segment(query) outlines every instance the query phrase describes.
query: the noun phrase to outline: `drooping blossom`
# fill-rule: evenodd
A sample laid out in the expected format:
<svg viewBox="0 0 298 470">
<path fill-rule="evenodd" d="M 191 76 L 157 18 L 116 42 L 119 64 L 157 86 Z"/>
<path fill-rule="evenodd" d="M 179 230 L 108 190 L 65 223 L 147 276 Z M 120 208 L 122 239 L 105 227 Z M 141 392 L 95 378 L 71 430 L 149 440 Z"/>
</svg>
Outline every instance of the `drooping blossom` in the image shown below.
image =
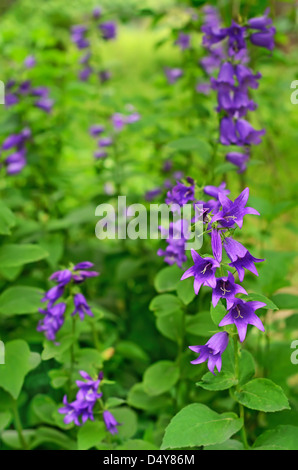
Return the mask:
<svg viewBox="0 0 298 470">
<path fill-rule="evenodd" d="M 208 341 L 205 345 L 199 346 L 189 346 L 189 349 L 199 354 L 199 357 L 191 362 L 193 364 L 200 364 L 207 361 L 209 371 L 214 375 L 215 375 L 214 371 L 216 367 L 219 373 L 221 371 L 222 363 L 222 354 L 226 349 L 228 345 L 229 340 L 229 336 L 227 332 L 220 332 L 213 335 Z"/>
</svg>

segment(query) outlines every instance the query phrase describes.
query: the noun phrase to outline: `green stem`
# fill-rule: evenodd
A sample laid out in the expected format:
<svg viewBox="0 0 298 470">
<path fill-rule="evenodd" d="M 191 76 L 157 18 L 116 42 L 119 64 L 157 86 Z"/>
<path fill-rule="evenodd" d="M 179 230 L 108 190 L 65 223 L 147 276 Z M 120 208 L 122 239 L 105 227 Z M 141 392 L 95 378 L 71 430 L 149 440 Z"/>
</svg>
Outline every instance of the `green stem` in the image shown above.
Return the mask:
<svg viewBox="0 0 298 470">
<path fill-rule="evenodd" d="M 15 400 L 13 400 L 13 410 L 15 427 L 17 431 L 19 439 L 20 442 L 23 450 L 27 450 L 27 443 L 23 434 L 23 430 L 19 414 L 18 409 L 17 401 Z"/>
<path fill-rule="evenodd" d="M 240 416 L 243 420 L 243 426 L 241 430 L 241 435 L 244 447 L 247 450 L 249 450 L 249 446 L 247 438 L 246 430 L 245 425 L 245 409 L 243 405 L 239 403 L 239 406 Z M 239 382 L 239 376 L 240 376 L 239 371 L 239 345 L 237 336 L 236 333 L 233 337 L 234 343 L 234 350 L 235 370 L 235 374 Z M 239 389 L 239 383 L 238 383 L 236 387 L 237 392 Z"/>
</svg>

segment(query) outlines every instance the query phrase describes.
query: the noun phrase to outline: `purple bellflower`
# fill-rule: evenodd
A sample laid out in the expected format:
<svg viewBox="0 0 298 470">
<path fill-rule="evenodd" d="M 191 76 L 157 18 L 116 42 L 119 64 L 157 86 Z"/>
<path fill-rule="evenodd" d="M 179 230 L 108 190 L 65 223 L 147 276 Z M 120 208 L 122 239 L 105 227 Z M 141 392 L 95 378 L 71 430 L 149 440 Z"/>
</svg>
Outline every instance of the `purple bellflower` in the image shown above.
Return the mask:
<svg viewBox="0 0 298 470">
<path fill-rule="evenodd" d="M 219 373 L 221 371 L 222 361 L 221 355 L 226 349 L 228 345 L 229 340 L 229 336 L 227 332 L 220 332 L 213 335 L 204 346 L 189 346 L 189 349 L 199 354 L 199 357 L 191 362 L 193 364 L 200 364 L 208 360 L 208 368 L 211 373 L 215 376 L 214 370 L 216 366 Z"/>
<path fill-rule="evenodd" d="M 260 330 L 264 332 L 265 330 L 262 322 L 259 317 L 255 314 L 255 310 L 259 309 L 267 305 L 262 302 L 254 301 L 246 302 L 238 298 L 236 298 L 233 305 L 229 310 L 226 316 L 222 320 L 219 324 L 220 327 L 225 326 L 232 324 L 235 324 L 238 331 L 240 342 L 244 341 L 246 336 L 248 324 L 255 326 Z"/>
<path fill-rule="evenodd" d="M 103 419 L 106 427 L 109 432 L 113 435 L 118 433 L 117 425 L 118 426 L 120 425 L 110 411 L 106 410 L 103 413 Z"/>
<path fill-rule="evenodd" d="M 181 278 L 183 280 L 190 277 L 194 276 L 194 290 L 197 295 L 202 285 L 207 286 L 214 288 L 216 287 L 216 280 L 215 273 L 217 268 L 220 267 L 220 263 L 216 260 L 212 258 L 208 257 L 202 258 L 196 251 L 192 249 L 191 252 L 194 263 L 194 265 L 185 272 Z"/>
</svg>

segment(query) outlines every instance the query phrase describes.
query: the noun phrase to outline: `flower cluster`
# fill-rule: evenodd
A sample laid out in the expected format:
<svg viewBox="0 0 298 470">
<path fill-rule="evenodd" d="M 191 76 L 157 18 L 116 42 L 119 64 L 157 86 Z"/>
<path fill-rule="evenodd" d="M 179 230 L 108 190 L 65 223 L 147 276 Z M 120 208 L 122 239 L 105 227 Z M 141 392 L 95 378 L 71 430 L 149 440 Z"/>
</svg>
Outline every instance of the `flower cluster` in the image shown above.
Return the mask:
<svg viewBox="0 0 298 470">
<path fill-rule="evenodd" d="M 99 149 L 94 152 L 94 157 L 97 159 L 105 159 L 108 155 L 107 149 L 112 146 L 115 140 L 117 134 L 123 130 L 126 125 L 132 124 L 138 121 L 140 117 L 139 113 L 130 104 L 129 109 L 130 113 L 126 115 L 119 113 L 114 113 L 111 117 L 111 122 L 112 128 L 110 131 L 110 135 L 104 135 L 106 129 L 103 125 L 97 124 L 91 126 L 89 130 L 91 137 L 96 138 L 101 137 L 97 140 Z"/>
<path fill-rule="evenodd" d="M 227 313 L 219 324 L 219 328 L 231 324 L 236 326 L 241 343 L 245 340 L 248 324 L 253 325 L 264 332 L 263 324 L 254 311 L 265 306 L 264 302 L 254 301 L 246 301 L 236 297 L 238 294 L 247 295 L 246 290 L 235 281 L 234 274 L 230 271 L 235 269 L 241 283 L 244 279 L 245 269 L 257 275 L 259 275 L 254 264 L 264 261 L 253 256 L 243 245 L 233 238 L 232 234 L 237 227 L 242 228 L 244 217 L 249 214 L 260 215 L 255 209 L 246 206 L 249 195 L 248 187 L 233 201 L 228 198 L 229 192 L 223 183 L 219 187 L 209 186 L 204 188 L 205 195 L 210 195 L 212 200 L 201 202 L 204 208 L 204 223 L 207 231 L 211 238 L 212 256 L 203 257 L 192 249 L 193 266 L 186 270 L 181 280 L 194 276 L 194 290 L 197 295 L 203 285 L 212 288 L 212 303 L 214 308 L 222 298 L 226 303 Z M 207 361 L 209 369 L 213 374 L 215 366 L 220 373 L 221 367 L 221 355 L 228 345 L 228 332 L 221 332 L 216 334 L 203 346 L 193 346 L 189 348 L 200 354 L 199 358 L 192 362 L 196 364 Z M 223 250 L 224 250 L 231 263 L 223 263 Z M 228 271 L 228 275 L 223 275 L 224 265 Z"/>
<path fill-rule="evenodd" d="M 254 45 L 265 48 L 271 51 L 274 47 L 274 40 L 275 28 L 271 26 L 273 21 L 268 17 L 269 11 L 268 9 L 262 17 L 252 19 L 242 26 L 233 21 L 230 27 L 221 29 L 217 23 L 213 26 L 202 27 L 205 33 L 203 44 L 214 48 L 214 44 L 221 48 L 226 47 L 226 52 L 222 54 L 217 79 L 211 77 L 211 86 L 217 93 L 217 111 L 220 115 L 220 143 L 225 146 L 236 146 L 242 148 L 227 153 L 226 160 L 238 167 L 238 172 L 242 174 L 246 169 L 251 151 L 251 146 L 261 144 L 261 136 L 265 134 L 265 130 L 255 130 L 245 117 L 250 111 L 254 111 L 257 107 L 256 103 L 250 98 L 250 89 L 257 89 L 259 85 L 260 73 L 255 74 L 247 65 L 249 61 L 248 41 Z M 219 65 L 217 61 L 214 65 Z"/>
<path fill-rule="evenodd" d="M 71 30 L 71 39 L 79 51 L 83 50 L 84 52 L 79 61 L 79 62 L 82 67 L 79 73 L 79 79 L 82 81 L 88 81 L 89 77 L 94 73 L 94 69 L 91 64 L 92 54 L 91 42 L 88 36 L 93 25 L 88 26 L 82 25 L 74 25 Z M 97 31 L 99 31 L 101 38 L 106 41 L 116 38 L 117 31 L 115 22 L 111 21 L 102 21 L 102 11 L 100 7 L 93 8 L 92 14 L 93 24 L 95 23 Z M 98 77 L 102 83 L 110 79 L 110 72 L 107 70 L 99 70 L 97 73 Z"/>
<path fill-rule="evenodd" d="M 20 133 L 16 134 L 12 134 L 6 138 L 1 147 L 2 155 L 8 151 L 9 151 L 9 155 L 5 156 L 3 162 L 0 166 L 4 165 L 8 175 L 17 174 L 23 169 L 27 162 L 26 157 L 27 150 L 25 145 L 28 140 L 31 136 L 31 132 L 29 128 L 24 128 Z"/>
<path fill-rule="evenodd" d="M 21 101 L 26 97 L 28 97 L 33 100 L 33 105 L 47 113 L 51 112 L 54 102 L 49 95 L 49 89 L 44 86 L 33 86 L 31 80 L 24 80 L 20 82 L 13 80 L 9 80 L 6 84 L 5 104 L 8 108 L 13 106 L 17 104 Z M 24 64 L 25 68 L 29 69 L 35 66 L 36 60 L 34 56 L 29 56 L 25 59 Z"/>
<path fill-rule="evenodd" d="M 39 312 L 43 315 L 43 319 L 39 321 L 37 328 L 38 331 L 43 332 L 48 340 L 55 341 L 57 333 L 64 324 L 65 317 L 66 303 L 62 301 L 63 302 L 55 303 L 65 295 L 66 286 L 72 284 L 77 285 L 82 283 L 88 278 L 98 276 L 99 272 L 89 270 L 94 266 L 91 262 L 86 261 L 77 264 L 71 269 L 66 269 L 55 272 L 51 275 L 50 280 L 54 281 L 56 285 L 48 290 L 42 299 L 42 302 L 48 302 L 46 308 L 39 309 Z M 86 314 L 92 318 L 93 314 L 88 304 L 86 299 L 82 293 L 77 292 L 73 295 L 74 309 L 71 315 L 74 316 L 78 314 L 81 321 L 83 321 Z"/>
<path fill-rule="evenodd" d="M 161 234 L 166 236 L 166 240 L 167 246 L 165 250 L 159 249 L 157 253 L 159 256 L 163 256 L 166 263 L 170 265 L 177 264 L 178 267 L 182 268 L 182 264 L 187 260 L 186 251 L 186 244 L 189 237 L 190 221 L 177 217 L 175 222 L 171 222 L 168 230 L 163 227 L 159 227 Z M 186 180 L 189 186 L 179 181 L 176 182 L 176 185 L 169 190 L 165 202 L 171 206 L 172 213 L 181 213 L 180 208 L 189 203 L 193 203 L 195 200 L 195 185 L 192 178 L 187 178 Z"/>
<path fill-rule="evenodd" d="M 99 386 L 103 378 L 103 374 L 101 371 L 95 380 L 88 374 L 84 371 L 80 371 L 80 374 L 84 381 L 80 380 L 76 381 L 78 388 L 75 400 L 69 403 L 66 395 L 64 396 L 63 401 L 64 406 L 58 410 L 60 414 L 65 414 L 64 420 L 65 424 L 69 424 L 73 422 L 75 425 L 80 426 L 88 420 L 94 421 L 94 409 L 96 404 L 102 397 L 102 392 L 98 392 Z M 109 410 L 103 410 L 103 419 L 107 429 L 112 434 L 116 434 L 118 431 L 117 426 L 120 425 Z"/>
</svg>

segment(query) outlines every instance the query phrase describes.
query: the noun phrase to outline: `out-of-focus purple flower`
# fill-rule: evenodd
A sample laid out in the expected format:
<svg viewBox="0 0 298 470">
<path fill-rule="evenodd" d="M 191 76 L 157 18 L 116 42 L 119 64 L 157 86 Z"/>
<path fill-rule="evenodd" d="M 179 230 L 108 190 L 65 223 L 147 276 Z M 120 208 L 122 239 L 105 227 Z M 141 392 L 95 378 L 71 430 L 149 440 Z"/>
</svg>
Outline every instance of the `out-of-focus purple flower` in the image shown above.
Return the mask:
<svg viewBox="0 0 298 470">
<path fill-rule="evenodd" d="M 167 193 L 166 204 L 177 204 L 180 206 L 182 206 L 186 204 L 191 201 L 194 201 L 195 197 L 194 192 L 195 194 L 195 186 L 193 183 L 191 186 L 187 186 L 182 183 L 178 181 L 177 182 L 176 186 L 173 187 L 172 190 Z"/>
<path fill-rule="evenodd" d="M 177 220 L 175 223 L 171 222 L 168 231 L 164 228 L 160 226 L 160 230 L 163 235 L 166 234 L 167 238 L 166 241 L 168 245 L 165 250 L 159 249 L 157 253 L 159 256 L 163 256 L 166 263 L 170 265 L 177 264 L 178 267 L 182 268 L 182 264 L 187 261 L 187 257 L 185 252 L 186 248 L 185 245 L 188 238 L 188 231 L 189 225 L 186 220 Z"/>
<path fill-rule="evenodd" d="M 219 299 L 222 298 L 226 299 L 227 303 L 227 309 L 229 309 L 233 306 L 235 299 L 236 294 L 243 294 L 247 295 L 246 290 L 240 285 L 235 283 L 234 276 L 229 272 L 228 276 L 219 278 L 217 278 L 217 282 L 215 287 L 212 292 L 212 303 L 215 308 L 218 303 Z"/>
<path fill-rule="evenodd" d="M 183 70 L 179 68 L 172 68 L 166 67 L 165 70 L 165 74 L 169 84 L 174 84 L 177 80 L 183 76 Z"/>
<path fill-rule="evenodd" d="M 82 69 L 79 73 L 79 79 L 84 82 L 88 80 L 91 75 L 93 71 L 93 68 L 90 66 L 88 65 Z"/>
<path fill-rule="evenodd" d="M 113 143 L 113 139 L 110 137 L 104 137 L 102 138 L 98 141 L 99 148 L 100 147 L 107 147 L 112 145 Z"/>
<path fill-rule="evenodd" d="M 6 138 L 2 145 L 2 151 L 7 151 L 15 147 L 16 151 L 7 156 L 4 160 L 5 165 L 7 174 L 13 175 L 19 173 L 23 169 L 27 162 L 26 157 L 26 150 L 25 145 L 26 141 L 30 138 L 31 134 L 31 130 L 28 128 L 24 128 L 21 132 L 17 134 L 13 134 Z"/>
<path fill-rule="evenodd" d="M 246 170 L 247 166 L 247 162 L 249 161 L 250 157 L 249 151 L 247 150 L 248 151 L 242 153 L 240 152 L 229 152 L 226 156 L 226 160 L 231 163 L 238 167 L 238 173 L 242 173 Z"/>
<path fill-rule="evenodd" d="M 49 302 L 48 306 L 51 307 L 59 298 L 63 296 L 64 292 L 64 287 L 66 287 L 62 284 L 63 285 L 58 285 L 51 288 L 47 291 L 41 301 L 44 302 L 48 301 Z"/>
<path fill-rule="evenodd" d="M 114 113 L 111 118 L 113 126 L 116 131 L 120 131 L 123 129 L 126 122 L 126 117 L 120 113 Z"/>
<path fill-rule="evenodd" d="M 116 23 L 111 21 L 107 21 L 100 24 L 99 27 L 102 33 L 102 36 L 104 40 L 110 40 L 115 38 L 117 33 Z"/>
<path fill-rule="evenodd" d="M 250 40 L 254 45 L 258 46 L 263 47 L 271 51 L 274 49 L 274 36 L 276 32 L 275 27 L 272 27 L 272 19 L 268 17 L 270 9 L 266 9 L 266 10 L 263 16 L 258 17 L 248 20 L 248 28 L 258 31 L 250 35 Z"/>
<path fill-rule="evenodd" d="M 167 173 L 171 170 L 173 166 L 173 162 L 170 160 L 166 160 L 163 165 L 162 170 L 163 172 Z"/>
<path fill-rule="evenodd" d="M 249 68 L 242 64 L 237 64 L 235 67 L 235 72 L 239 85 L 242 90 L 248 88 L 257 89 L 259 85 L 258 80 L 262 77 L 262 73 L 253 74 L 253 73 Z"/>
<path fill-rule="evenodd" d="M 238 138 L 238 145 L 257 145 L 261 143 L 261 141 L 260 137 L 264 135 L 266 133 L 265 129 L 258 131 L 253 128 L 249 122 L 243 119 L 239 119 L 236 123 L 236 130 L 239 137 Z"/>
<path fill-rule="evenodd" d="M 59 285 L 64 286 L 70 282 L 71 282 L 72 278 L 72 273 L 70 270 L 66 269 L 65 270 L 61 270 L 53 273 L 50 277 L 50 278 L 48 279 L 53 280 L 59 284 Z"/>
<path fill-rule="evenodd" d="M 254 45 L 265 48 L 271 51 L 273 50 L 275 46 L 274 37 L 276 30 L 275 28 L 270 28 L 269 30 L 257 32 L 250 35 L 250 40 Z"/>
<path fill-rule="evenodd" d="M 86 380 L 86 382 L 80 381 L 82 380 L 76 382 L 79 389 L 77 393 L 76 398 L 72 403 L 68 403 L 67 396 L 64 396 L 63 401 L 64 406 L 58 410 L 60 414 L 65 414 L 64 423 L 67 424 L 74 422 L 75 425 L 79 426 L 84 423 L 89 419 L 93 421 L 94 417 L 93 413 L 94 407 L 98 399 L 102 397 L 102 393 L 98 392 L 98 388 L 103 376 L 101 372 L 98 377 L 98 378 L 94 380 L 84 371 L 80 371 L 80 375 Z"/>
<path fill-rule="evenodd" d="M 132 124 L 139 121 L 141 117 L 139 113 L 138 112 L 134 112 L 129 115 L 125 117 L 127 118 L 125 120 L 127 124 Z"/>
<path fill-rule="evenodd" d="M 27 68 L 33 68 L 36 64 L 36 60 L 34 56 L 32 55 L 30 55 L 26 57 L 24 61 L 24 66 Z"/>
<path fill-rule="evenodd" d="M 34 105 L 39 108 L 46 112 L 46 113 L 50 113 L 52 110 L 52 109 L 54 102 L 52 99 L 46 98 L 42 98 L 36 101 L 35 101 Z"/>
<path fill-rule="evenodd" d="M 97 125 L 92 125 L 89 130 L 89 132 L 92 137 L 96 137 L 104 132 L 105 128 L 101 125 L 99 124 Z"/>
<path fill-rule="evenodd" d="M 211 90 L 211 86 L 210 83 L 204 82 L 200 83 L 199 82 L 196 86 L 196 90 L 197 92 L 207 96 L 208 95 L 209 95 Z"/>
<path fill-rule="evenodd" d="M 111 78 L 111 72 L 107 70 L 103 70 L 99 72 L 99 78 L 101 82 L 101 83 L 105 83 L 105 82 L 110 80 Z"/>
<path fill-rule="evenodd" d="M 189 346 L 189 349 L 199 354 L 199 357 L 191 362 L 193 364 L 200 364 L 208 360 L 208 368 L 211 373 L 215 376 L 214 370 L 216 366 L 219 373 L 221 371 L 222 361 L 221 355 L 226 349 L 228 345 L 229 340 L 229 336 L 227 332 L 219 332 L 212 336 L 205 345 L 201 346 Z"/>
<path fill-rule="evenodd" d="M 89 306 L 85 297 L 80 293 L 79 293 L 74 296 L 74 303 L 75 309 L 71 315 L 74 316 L 78 313 L 79 316 L 81 321 L 83 321 L 86 315 L 91 316 L 89 317 L 94 317 L 94 315 L 91 310 Z"/>
<path fill-rule="evenodd" d="M 245 270 L 246 269 L 258 276 L 258 273 L 254 263 L 264 262 L 264 259 L 260 259 L 253 257 L 250 253 L 242 244 L 235 240 L 229 237 L 227 237 L 224 242 L 224 247 L 227 254 L 231 261 L 230 266 L 237 270 L 240 282 L 242 282 L 244 278 Z"/>
<path fill-rule="evenodd" d="M 85 279 L 93 277 L 96 277 L 100 274 L 96 271 L 89 271 L 87 270 L 94 266 L 93 263 L 86 261 L 88 262 L 81 262 L 76 265 L 73 269 L 73 276 L 72 276 L 75 283 L 80 283 L 85 281 Z"/>
<path fill-rule="evenodd" d="M 102 13 L 102 9 L 98 6 L 94 8 L 92 12 L 92 14 L 93 18 L 97 20 L 98 19 L 101 17 Z"/>
<path fill-rule="evenodd" d="M 207 286 L 214 288 L 216 287 L 216 280 L 215 273 L 217 268 L 220 267 L 220 263 L 216 260 L 212 258 L 208 257 L 202 258 L 196 251 L 192 249 L 191 252 L 194 263 L 194 265 L 185 272 L 181 278 L 183 280 L 190 277 L 194 276 L 194 290 L 197 295 L 202 285 Z"/>
<path fill-rule="evenodd" d="M 174 44 L 180 47 L 181 50 L 183 51 L 190 48 L 190 35 L 182 32 L 180 32 L 178 37 Z"/>
<path fill-rule="evenodd" d="M 102 393 L 98 393 L 98 388 L 103 377 L 103 373 L 100 373 L 97 379 L 93 380 L 91 376 L 84 371 L 80 371 L 80 374 L 84 381 L 78 380 L 75 382 L 79 389 L 76 398 L 79 401 L 94 402 L 98 399 L 102 397 Z"/>
<path fill-rule="evenodd" d="M 162 191 L 161 188 L 155 188 L 157 189 L 150 190 L 145 193 L 145 200 L 149 202 L 153 200 L 160 195 Z"/>
<path fill-rule="evenodd" d="M 66 308 L 66 304 L 62 302 L 53 306 L 49 306 L 45 309 L 39 309 L 39 312 L 45 317 L 38 322 L 37 331 L 44 332 L 46 338 L 50 341 L 55 341 L 57 333 L 64 324 L 64 315 Z"/>
<path fill-rule="evenodd" d="M 13 93 L 5 93 L 5 106 L 8 107 L 12 106 L 18 103 L 19 101 L 19 99 L 17 95 Z"/>
<path fill-rule="evenodd" d="M 30 80 L 26 80 L 26 81 L 21 82 L 18 88 L 18 93 L 22 95 L 26 95 L 30 93 L 31 89 L 31 82 Z"/>
<path fill-rule="evenodd" d="M 265 329 L 259 317 L 255 314 L 255 310 L 259 309 L 267 305 L 263 302 L 253 301 L 246 302 L 238 298 L 236 298 L 233 305 L 229 310 L 226 316 L 222 320 L 219 324 L 220 327 L 232 324 L 235 324 L 238 331 L 240 342 L 244 341 L 246 336 L 248 324 L 256 326 L 260 330 L 264 332 Z"/>
<path fill-rule="evenodd" d="M 101 159 L 105 159 L 108 155 L 107 151 L 99 150 L 94 152 L 94 158 L 99 160 Z"/>
<path fill-rule="evenodd" d="M 226 189 L 226 183 L 224 182 L 222 182 L 218 187 L 210 185 L 205 186 L 204 189 L 204 193 L 208 195 L 217 199 L 218 199 L 220 193 L 226 196 L 229 194 L 230 194 L 230 190 Z"/>
<path fill-rule="evenodd" d="M 117 422 L 115 418 L 110 411 L 106 410 L 103 412 L 103 416 L 104 422 L 108 431 L 113 435 L 118 433 L 118 431 L 117 426 L 119 426 L 121 424 Z"/>
</svg>

